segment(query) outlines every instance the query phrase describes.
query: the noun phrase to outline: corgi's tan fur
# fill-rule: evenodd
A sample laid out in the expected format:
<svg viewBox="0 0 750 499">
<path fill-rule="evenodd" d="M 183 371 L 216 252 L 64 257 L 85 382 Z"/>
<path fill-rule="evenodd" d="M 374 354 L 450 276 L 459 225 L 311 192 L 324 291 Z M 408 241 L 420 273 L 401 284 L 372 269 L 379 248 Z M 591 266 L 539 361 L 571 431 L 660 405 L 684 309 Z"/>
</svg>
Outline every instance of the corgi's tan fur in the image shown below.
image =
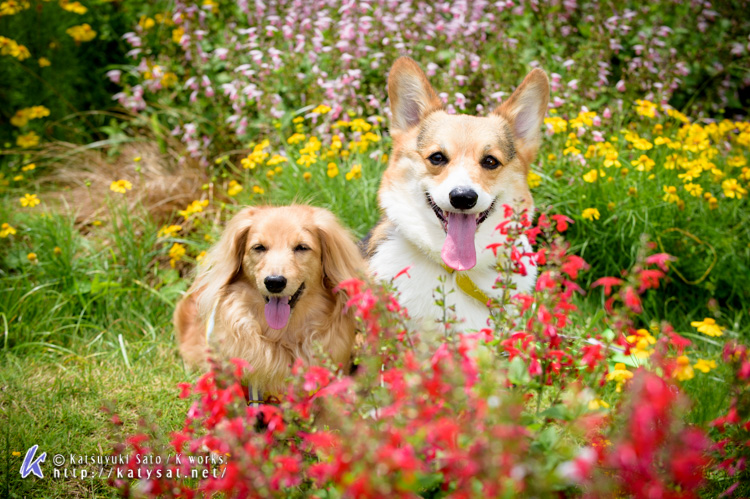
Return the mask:
<svg viewBox="0 0 750 499">
<path fill-rule="evenodd" d="M 541 128 L 549 99 L 549 84 L 546 74 L 540 69 L 533 69 L 510 97 L 487 116 L 449 115 L 420 67 L 408 57 L 401 57 L 394 64 L 388 77 L 388 90 L 393 118 L 390 129 L 393 140 L 393 148 L 388 167 L 383 177 L 378 198 L 383 217 L 372 233 L 367 249 L 371 269 L 378 279 L 386 281 L 393 279 L 402 301 L 412 317 L 430 323 L 444 315 L 436 304 L 432 291 L 439 285 L 438 278 L 444 278 L 448 289 L 447 306 L 454 306 L 465 330 L 476 330 L 487 326 L 489 311 L 486 305 L 461 290 L 455 282 L 460 272 L 468 276 L 486 296 L 499 296 L 501 291 L 492 288 L 497 278 L 496 259 L 487 245 L 500 241 L 501 235 L 494 229 L 504 218 L 502 206 L 506 204 L 532 212 L 534 207 L 527 180 L 530 165 L 535 159 L 541 140 Z M 531 291 L 536 279 L 536 268 L 529 263 L 529 276 L 513 276 L 518 291 Z M 408 266 L 408 273 L 398 274 Z"/>
</svg>

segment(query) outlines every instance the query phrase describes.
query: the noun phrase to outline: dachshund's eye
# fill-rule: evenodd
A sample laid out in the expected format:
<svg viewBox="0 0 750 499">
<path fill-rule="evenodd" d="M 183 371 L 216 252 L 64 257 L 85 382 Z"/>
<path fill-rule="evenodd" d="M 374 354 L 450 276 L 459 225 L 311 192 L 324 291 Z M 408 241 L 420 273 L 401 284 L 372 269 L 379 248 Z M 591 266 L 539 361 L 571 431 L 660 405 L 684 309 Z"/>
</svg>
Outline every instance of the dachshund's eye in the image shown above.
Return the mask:
<svg viewBox="0 0 750 499">
<path fill-rule="evenodd" d="M 266 247 L 261 244 L 257 244 L 252 247 L 252 249 L 255 251 L 261 253 L 259 252 L 264 252 L 268 249 Z"/>
<path fill-rule="evenodd" d="M 304 244 L 298 244 L 294 249 L 295 252 L 300 252 L 309 251 L 310 249 L 310 247 Z"/>
<path fill-rule="evenodd" d="M 429 156 L 428 159 L 432 164 L 436 166 L 440 166 L 444 165 L 448 163 L 448 159 L 444 154 L 440 152 L 436 152 Z"/>
<path fill-rule="evenodd" d="M 491 170 L 496 169 L 499 165 L 500 167 L 500 162 L 494 157 L 489 155 L 482 158 L 482 159 L 480 163 L 483 168 Z"/>
</svg>

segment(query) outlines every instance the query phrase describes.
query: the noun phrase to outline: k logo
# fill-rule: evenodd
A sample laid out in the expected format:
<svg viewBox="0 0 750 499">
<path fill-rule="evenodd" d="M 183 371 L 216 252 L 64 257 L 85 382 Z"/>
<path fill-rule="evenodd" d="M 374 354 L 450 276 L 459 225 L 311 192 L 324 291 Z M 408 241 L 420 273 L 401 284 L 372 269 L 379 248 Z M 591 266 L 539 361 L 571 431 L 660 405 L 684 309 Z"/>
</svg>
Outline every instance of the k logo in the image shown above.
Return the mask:
<svg viewBox="0 0 750 499">
<path fill-rule="evenodd" d="M 46 452 L 42 453 L 38 458 L 34 459 L 38 446 L 37 444 L 29 448 L 26 454 L 20 470 L 21 477 L 25 479 L 31 472 L 39 478 L 44 478 L 40 465 L 42 463 L 46 460 Z"/>
</svg>

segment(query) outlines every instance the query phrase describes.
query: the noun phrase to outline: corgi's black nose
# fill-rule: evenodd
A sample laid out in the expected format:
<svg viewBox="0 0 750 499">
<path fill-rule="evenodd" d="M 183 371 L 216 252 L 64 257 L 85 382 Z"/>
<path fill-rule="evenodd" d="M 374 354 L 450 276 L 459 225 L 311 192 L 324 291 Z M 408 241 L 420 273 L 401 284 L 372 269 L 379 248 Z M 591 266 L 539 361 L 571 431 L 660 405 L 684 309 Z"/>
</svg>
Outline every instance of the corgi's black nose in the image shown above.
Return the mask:
<svg viewBox="0 0 750 499">
<path fill-rule="evenodd" d="M 265 278 L 264 281 L 267 290 L 272 293 L 279 293 L 285 289 L 287 283 L 287 279 L 283 276 L 279 275 L 273 275 Z"/>
<path fill-rule="evenodd" d="M 466 187 L 455 187 L 449 194 L 449 199 L 451 204 L 454 208 L 464 210 L 473 208 L 475 206 L 478 199 L 478 194 L 473 189 Z"/>
</svg>

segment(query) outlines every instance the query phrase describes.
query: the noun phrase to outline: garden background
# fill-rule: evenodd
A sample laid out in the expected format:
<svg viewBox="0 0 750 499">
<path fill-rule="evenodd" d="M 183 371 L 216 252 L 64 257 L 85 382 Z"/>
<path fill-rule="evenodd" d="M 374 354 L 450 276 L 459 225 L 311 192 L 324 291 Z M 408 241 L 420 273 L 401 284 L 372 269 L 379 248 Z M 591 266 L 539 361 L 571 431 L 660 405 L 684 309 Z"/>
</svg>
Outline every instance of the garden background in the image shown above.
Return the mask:
<svg viewBox="0 0 750 499">
<path fill-rule="evenodd" d="M 448 2 L 377 0 L 213 1 L 192 2 L 0 0 L 0 435 L 0 493 L 8 497 L 176 493 L 181 487 L 263 495 L 337 496 L 566 494 L 641 496 L 747 496 L 750 419 L 749 380 L 750 226 L 747 222 L 750 181 L 750 4 L 746 1 L 500 1 Z M 281 408 L 270 409 L 271 430 L 256 430 L 232 387 L 229 370 L 188 386 L 197 377 L 184 369 L 175 348 L 170 316 L 196 265 L 219 235 L 223 222 L 245 204 L 305 202 L 329 208 L 360 238 L 377 220 L 376 190 L 389 155 L 387 69 L 400 54 L 418 60 L 450 112 L 486 114 L 506 98 L 531 68 L 542 67 L 553 86 L 543 143 L 528 180 L 542 217 L 538 248 L 546 248 L 547 261 L 536 297 L 522 297 L 522 320 L 501 317 L 481 335 L 446 335 L 438 353 L 413 347 L 419 332 L 404 332 L 403 312 L 379 290 L 349 289 L 368 339 L 359 354 L 363 373 L 355 382 L 329 371 L 300 373 Z M 229 479 L 156 481 L 59 478 L 19 477 L 24 452 L 36 443 L 49 454 L 168 453 L 170 445 L 187 453 L 231 453 Z M 335 430 L 313 430 L 308 407 L 328 398 L 348 415 Z"/>
</svg>

